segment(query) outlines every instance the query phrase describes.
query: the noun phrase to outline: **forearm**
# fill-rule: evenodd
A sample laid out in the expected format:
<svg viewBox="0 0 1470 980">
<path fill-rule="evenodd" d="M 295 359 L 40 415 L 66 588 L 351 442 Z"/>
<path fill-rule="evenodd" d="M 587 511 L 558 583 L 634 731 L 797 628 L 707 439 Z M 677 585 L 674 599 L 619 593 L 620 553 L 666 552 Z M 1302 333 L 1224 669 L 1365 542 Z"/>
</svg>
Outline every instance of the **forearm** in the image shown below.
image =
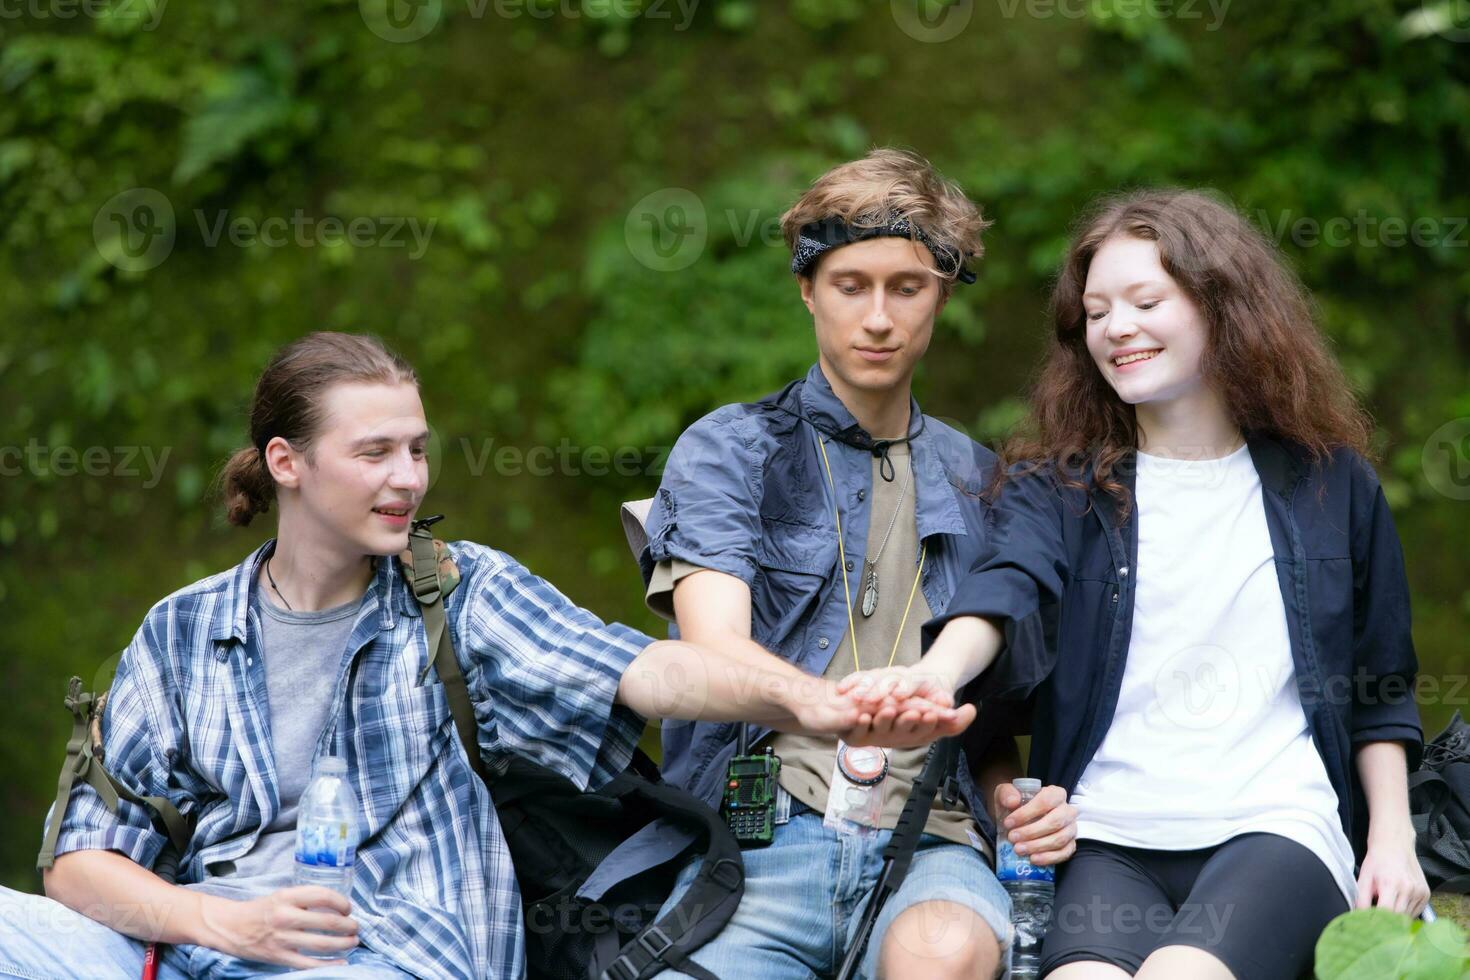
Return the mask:
<svg viewBox="0 0 1470 980">
<path fill-rule="evenodd" d="M 171 944 L 188 943 L 219 948 L 220 939 L 210 924 L 219 918 L 211 914 L 211 904 L 229 901 L 170 884 L 119 852 L 99 850 L 80 850 L 58 856 L 54 866 L 43 873 L 44 893 L 62 904 L 132 938 Z"/>
<path fill-rule="evenodd" d="M 1369 815 L 1368 835 L 1370 847 L 1376 842 L 1402 844 L 1406 839 L 1412 842 L 1414 835 L 1409 809 L 1406 753 L 1403 744 L 1393 741 L 1366 742 L 1357 749 L 1355 763 L 1368 805 Z"/>
<path fill-rule="evenodd" d="M 923 672 L 940 676 L 951 691 L 957 691 L 980 674 L 994 662 L 1004 643 L 1004 635 L 999 627 L 990 620 L 976 616 L 962 616 L 948 622 L 920 662 L 919 669 Z"/>
<path fill-rule="evenodd" d="M 796 700 L 803 696 L 818 696 L 817 688 L 825 683 L 772 654 L 748 638 L 731 635 L 718 644 L 658 640 L 641 653 L 625 673 L 619 685 L 618 699 L 645 717 L 722 722 L 745 721 L 783 730 L 794 726 Z"/>
</svg>

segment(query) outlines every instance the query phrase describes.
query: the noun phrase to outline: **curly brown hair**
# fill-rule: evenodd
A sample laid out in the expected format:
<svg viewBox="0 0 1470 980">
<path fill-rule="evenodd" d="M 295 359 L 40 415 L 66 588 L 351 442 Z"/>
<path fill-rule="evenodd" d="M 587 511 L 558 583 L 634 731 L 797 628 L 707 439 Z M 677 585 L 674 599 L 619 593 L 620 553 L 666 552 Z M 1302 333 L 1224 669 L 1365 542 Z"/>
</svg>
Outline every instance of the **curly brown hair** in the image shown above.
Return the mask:
<svg viewBox="0 0 1470 980">
<path fill-rule="evenodd" d="M 1234 423 L 1243 433 L 1273 436 L 1300 444 L 1317 460 L 1344 446 L 1367 456 L 1372 427 L 1318 326 L 1309 296 L 1274 245 L 1228 204 L 1203 190 L 1152 189 L 1103 198 L 1083 216 L 1074 234 L 1050 298 L 1052 335 L 1029 400 L 1029 415 L 1020 432 L 1004 446 L 992 491 L 999 491 L 1007 476 L 1049 467 L 1064 485 L 1087 490 L 1083 477 L 1090 469 L 1092 486 L 1111 494 L 1127 514 L 1128 491 L 1116 477 L 1117 464 L 1138 447 L 1135 409 L 1120 398 L 1096 366 L 1086 344 L 1086 315 L 1082 298 L 1091 261 L 1102 245 L 1117 235 L 1155 242 L 1163 268 L 1197 305 L 1206 324 L 1207 338 L 1201 368 L 1205 382 L 1216 387 Z"/>
<path fill-rule="evenodd" d="M 876 148 L 862 158 L 839 165 L 821 175 L 781 217 L 781 226 L 787 246 L 794 251 L 803 225 L 836 217 L 853 226 L 863 226 L 891 215 L 901 215 L 943 249 L 977 260 L 984 254 L 981 234 L 989 225 L 978 208 L 957 185 L 941 176 L 926 159 L 911 151 L 892 148 Z M 941 294 L 947 297 L 954 287 L 956 269 L 941 275 Z"/>
</svg>

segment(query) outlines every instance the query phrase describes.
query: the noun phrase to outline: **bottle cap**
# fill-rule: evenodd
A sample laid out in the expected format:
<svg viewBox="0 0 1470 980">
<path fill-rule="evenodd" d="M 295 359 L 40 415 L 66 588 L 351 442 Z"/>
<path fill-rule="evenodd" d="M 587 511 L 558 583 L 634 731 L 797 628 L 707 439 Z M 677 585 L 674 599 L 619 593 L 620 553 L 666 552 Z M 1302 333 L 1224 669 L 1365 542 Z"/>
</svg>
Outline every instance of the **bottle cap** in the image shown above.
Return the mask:
<svg viewBox="0 0 1470 980">
<path fill-rule="evenodd" d="M 1032 798 L 1039 793 L 1042 787 L 1042 783 L 1040 779 L 1034 778 L 1017 778 L 1012 781 L 1013 786 L 1019 791 L 1024 799 L 1028 799 Z"/>
<path fill-rule="evenodd" d="M 320 775 L 343 776 L 347 773 L 346 759 L 340 757 L 329 755 L 318 758 L 314 768 L 316 773 Z"/>
</svg>

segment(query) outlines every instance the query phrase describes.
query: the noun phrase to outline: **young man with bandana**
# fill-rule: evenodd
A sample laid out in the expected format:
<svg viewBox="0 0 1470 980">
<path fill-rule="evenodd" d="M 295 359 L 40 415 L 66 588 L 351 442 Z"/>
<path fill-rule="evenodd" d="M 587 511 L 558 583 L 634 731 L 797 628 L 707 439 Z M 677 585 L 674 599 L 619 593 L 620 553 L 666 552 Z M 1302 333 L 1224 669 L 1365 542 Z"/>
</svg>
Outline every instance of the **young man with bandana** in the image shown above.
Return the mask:
<svg viewBox="0 0 1470 980">
<path fill-rule="evenodd" d="M 687 429 L 675 447 L 645 524 L 649 540 L 640 557 L 650 608 L 675 622 L 676 635 L 726 652 L 770 650 L 810 673 L 836 680 L 859 671 L 950 706 L 962 681 L 923 670 L 920 627 L 944 609 L 987 534 L 981 492 L 995 456 L 963 434 L 921 413 L 910 392 L 913 371 L 929 344 L 935 319 L 956 283 L 975 281 L 964 260 L 980 256 L 984 221 L 973 203 L 914 154 L 880 149 L 823 175 L 781 219 L 803 301 L 812 315 L 819 357 L 806 376 L 756 403 L 724 406 Z M 793 736 L 745 725 L 751 752 L 770 750 L 780 759 L 774 842 L 743 851 L 746 874 L 743 902 L 722 932 L 665 976 L 795 978 L 832 974 L 842 960 L 882 867 L 882 851 L 924 759 L 924 748 L 862 753 L 831 737 Z M 995 787 L 997 805 L 1014 808 L 1021 799 L 1007 781 L 1018 774 L 1014 741 L 1000 732 L 999 711 L 983 707 L 960 763 L 933 805 L 907 879 L 880 913 L 860 969 L 861 976 L 985 977 L 999 972 L 1010 933 L 1008 897 L 994 876 L 994 828 L 972 774 Z M 663 725 L 665 777 L 718 804 L 740 733 L 737 725 L 675 722 Z M 1016 814 L 1013 835 L 1036 864 L 1054 864 L 1072 854 L 1076 815 L 1058 787 L 1049 787 Z M 874 726 L 901 728 L 915 719 L 885 706 Z M 700 862 L 686 864 L 665 913 L 688 887 Z"/>
</svg>

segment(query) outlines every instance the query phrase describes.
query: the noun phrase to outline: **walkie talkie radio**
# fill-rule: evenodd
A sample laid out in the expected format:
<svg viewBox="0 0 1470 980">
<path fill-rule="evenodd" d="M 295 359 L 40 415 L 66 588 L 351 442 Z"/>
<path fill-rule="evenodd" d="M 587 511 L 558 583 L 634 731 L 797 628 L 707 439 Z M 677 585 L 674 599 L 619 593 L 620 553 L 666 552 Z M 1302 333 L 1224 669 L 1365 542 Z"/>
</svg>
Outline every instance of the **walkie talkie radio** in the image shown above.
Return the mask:
<svg viewBox="0 0 1470 980">
<path fill-rule="evenodd" d="M 749 755 L 745 726 L 741 725 L 736 751 L 729 764 L 723 798 L 722 812 L 731 831 L 742 846 L 760 847 L 769 845 L 773 841 L 775 803 L 781 762 L 768 745 L 764 753 Z"/>
</svg>

